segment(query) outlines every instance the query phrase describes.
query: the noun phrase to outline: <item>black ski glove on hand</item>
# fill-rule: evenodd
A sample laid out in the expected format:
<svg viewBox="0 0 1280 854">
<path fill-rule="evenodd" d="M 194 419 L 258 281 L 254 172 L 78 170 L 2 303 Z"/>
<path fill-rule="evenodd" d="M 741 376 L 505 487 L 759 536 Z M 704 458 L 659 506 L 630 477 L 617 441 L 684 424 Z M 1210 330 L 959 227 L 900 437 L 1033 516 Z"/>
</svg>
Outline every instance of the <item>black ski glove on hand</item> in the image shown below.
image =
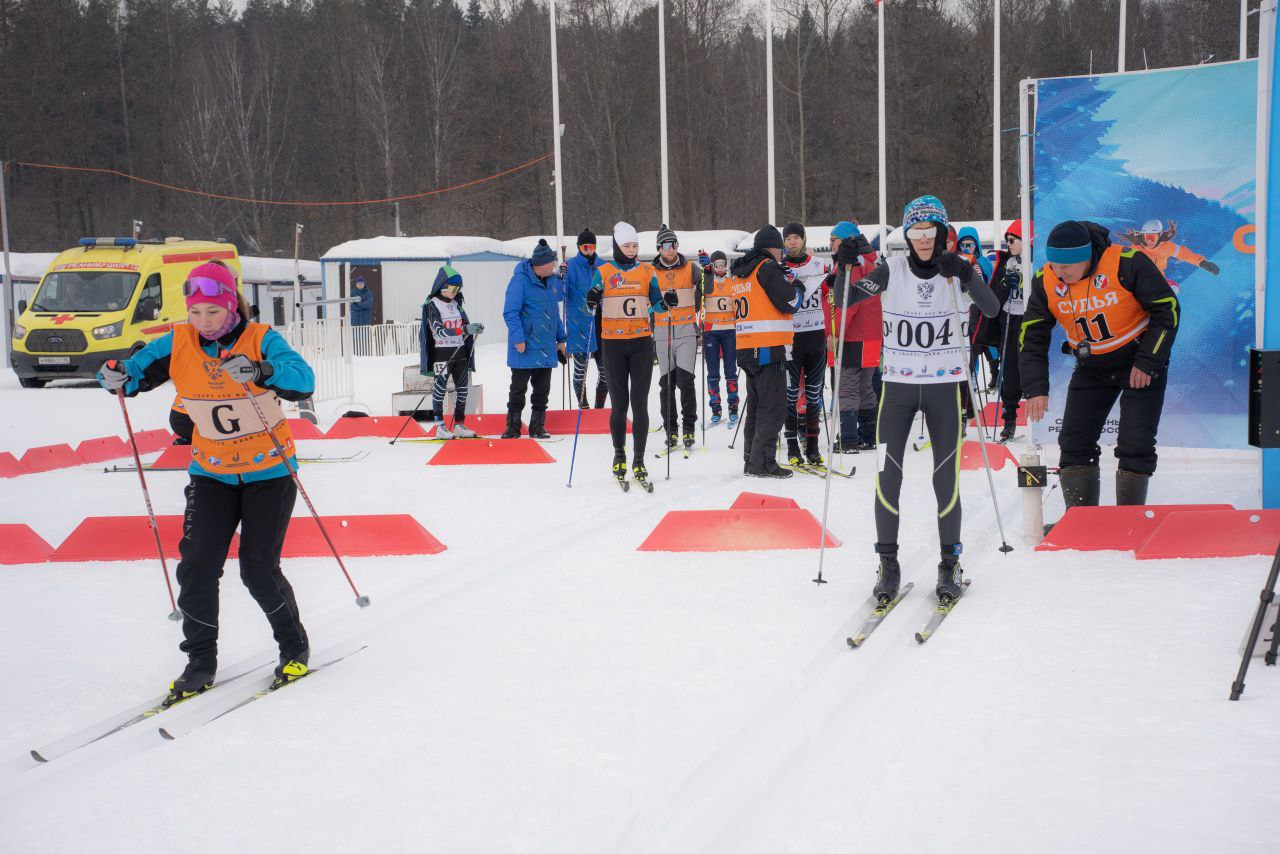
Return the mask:
<svg viewBox="0 0 1280 854">
<path fill-rule="evenodd" d="M 948 252 L 943 254 L 939 257 L 938 264 L 939 270 L 943 276 L 959 279 L 962 284 L 967 283 L 974 275 L 972 263 L 955 253 Z"/>
<path fill-rule="evenodd" d="M 557 349 L 557 359 L 560 364 L 563 365 L 567 364 L 568 359 L 566 353 L 563 349 Z"/>
<path fill-rule="evenodd" d="M 120 362 L 113 360 L 102 366 L 99 373 L 99 383 L 107 390 L 114 393 L 125 387 L 129 379 L 129 375 Z"/>
<path fill-rule="evenodd" d="M 469 323 L 464 327 L 464 332 L 469 335 L 476 336 L 482 334 L 485 329 L 484 325 L 482 323 L 475 322 Z"/>
<path fill-rule="evenodd" d="M 594 312 L 599 305 L 603 296 L 603 292 L 601 288 L 596 287 L 588 290 L 586 294 L 586 306 L 589 311 Z"/>
<path fill-rule="evenodd" d="M 1217 276 L 1220 272 L 1220 267 L 1212 261 L 1204 260 L 1199 265 L 1200 268 L 1211 274 Z"/>
<path fill-rule="evenodd" d="M 235 354 L 223 359 L 221 363 L 222 369 L 233 381 L 244 384 L 252 383 L 260 385 L 274 373 L 269 362 L 254 361 L 242 354 Z"/>
<path fill-rule="evenodd" d="M 673 290 L 669 290 L 663 294 L 663 303 L 669 308 L 674 308 L 678 306 L 679 302 L 679 295 Z"/>
</svg>

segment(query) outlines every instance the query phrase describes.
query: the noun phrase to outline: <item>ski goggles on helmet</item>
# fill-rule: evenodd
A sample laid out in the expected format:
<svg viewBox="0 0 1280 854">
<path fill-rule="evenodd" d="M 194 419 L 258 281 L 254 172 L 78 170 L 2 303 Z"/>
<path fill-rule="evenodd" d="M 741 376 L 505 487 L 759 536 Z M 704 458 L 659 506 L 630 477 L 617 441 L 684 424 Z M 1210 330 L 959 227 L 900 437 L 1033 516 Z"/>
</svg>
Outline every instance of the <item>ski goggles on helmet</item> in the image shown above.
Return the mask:
<svg viewBox="0 0 1280 854">
<path fill-rule="evenodd" d="M 918 240 L 937 237 L 937 224 L 931 221 L 912 226 L 906 233 L 907 237 L 912 240 Z"/>
<path fill-rule="evenodd" d="M 198 293 L 208 297 L 215 297 L 224 293 L 235 294 L 234 290 L 224 283 L 214 279 L 202 277 L 194 277 L 186 280 L 183 284 L 183 291 L 184 297 L 192 297 Z"/>
</svg>

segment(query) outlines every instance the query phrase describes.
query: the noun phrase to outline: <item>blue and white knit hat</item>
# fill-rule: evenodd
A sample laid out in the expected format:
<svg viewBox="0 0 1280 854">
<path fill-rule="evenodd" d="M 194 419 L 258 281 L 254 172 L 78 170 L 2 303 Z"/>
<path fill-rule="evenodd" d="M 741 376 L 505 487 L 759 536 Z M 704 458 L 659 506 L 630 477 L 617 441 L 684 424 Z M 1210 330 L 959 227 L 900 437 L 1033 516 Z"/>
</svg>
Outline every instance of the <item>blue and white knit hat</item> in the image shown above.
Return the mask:
<svg viewBox="0 0 1280 854">
<path fill-rule="evenodd" d="M 933 222 L 941 224 L 945 229 L 948 224 L 947 214 L 944 206 L 936 196 L 926 195 L 915 199 L 907 204 L 904 209 L 902 227 L 904 232 L 908 230 L 913 226 L 925 222 Z"/>
</svg>

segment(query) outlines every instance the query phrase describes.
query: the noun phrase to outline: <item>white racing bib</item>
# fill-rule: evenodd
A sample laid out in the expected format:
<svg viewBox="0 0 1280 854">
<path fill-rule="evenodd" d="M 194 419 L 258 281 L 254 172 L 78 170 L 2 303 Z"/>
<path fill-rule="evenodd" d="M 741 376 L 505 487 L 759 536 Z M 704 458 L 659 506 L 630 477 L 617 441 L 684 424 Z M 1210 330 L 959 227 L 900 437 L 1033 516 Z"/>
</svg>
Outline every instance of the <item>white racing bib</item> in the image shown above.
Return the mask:
<svg viewBox="0 0 1280 854">
<path fill-rule="evenodd" d="M 454 348 L 462 346 L 464 342 L 464 326 L 459 305 L 455 300 L 444 300 L 437 298 L 432 299 L 440 315 L 443 332 L 432 330 L 435 346 L 443 348 Z"/>
<path fill-rule="evenodd" d="M 929 279 L 919 279 L 910 270 L 906 255 L 888 258 L 889 284 L 880 297 L 883 323 L 883 377 L 885 381 L 916 384 L 930 384 L 966 381 L 966 361 L 969 351 L 968 316 L 971 300 L 959 290 L 958 282 L 939 275 Z"/>
<path fill-rule="evenodd" d="M 1004 307 L 1008 314 L 1020 316 L 1025 314 L 1025 283 L 1029 277 L 1024 275 L 1020 280 L 1018 287 L 1011 289 L 1009 293 Z M 1017 256 L 1011 256 L 1006 262 L 1006 270 L 1021 271 L 1021 259 Z"/>
<path fill-rule="evenodd" d="M 816 257 L 811 255 L 806 263 L 793 267 L 788 264 L 785 269 L 804 285 L 804 298 L 799 308 L 792 316 L 793 330 L 797 332 L 825 329 L 824 318 L 821 303 L 821 284 L 828 271 L 827 265 Z"/>
</svg>

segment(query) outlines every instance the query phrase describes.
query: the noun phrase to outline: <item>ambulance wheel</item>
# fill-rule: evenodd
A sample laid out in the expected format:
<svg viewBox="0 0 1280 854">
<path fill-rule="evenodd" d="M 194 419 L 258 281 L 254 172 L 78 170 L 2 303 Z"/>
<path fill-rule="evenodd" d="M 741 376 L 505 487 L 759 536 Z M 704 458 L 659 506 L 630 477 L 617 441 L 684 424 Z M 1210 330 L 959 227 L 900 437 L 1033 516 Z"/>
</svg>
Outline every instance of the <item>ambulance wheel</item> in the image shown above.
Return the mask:
<svg viewBox="0 0 1280 854">
<path fill-rule="evenodd" d="M 38 389 L 45 387 L 48 381 L 49 380 L 33 377 L 29 378 L 23 377 L 19 377 L 19 381 L 21 388 Z"/>
</svg>

